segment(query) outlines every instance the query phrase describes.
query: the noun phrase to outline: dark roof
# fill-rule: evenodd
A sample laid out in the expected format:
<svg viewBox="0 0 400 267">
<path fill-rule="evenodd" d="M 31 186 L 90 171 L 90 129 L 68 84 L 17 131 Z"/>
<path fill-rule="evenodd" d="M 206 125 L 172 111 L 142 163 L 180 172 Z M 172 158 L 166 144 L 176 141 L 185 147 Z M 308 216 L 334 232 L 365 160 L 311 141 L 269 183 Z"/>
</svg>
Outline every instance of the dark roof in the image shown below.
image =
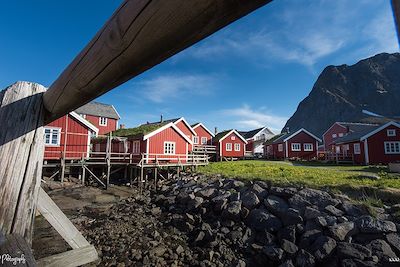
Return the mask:
<svg viewBox="0 0 400 267">
<path fill-rule="evenodd" d="M 75 110 L 76 113 L 81 114 L 90 115 L 109 118 L 116 119 L 120 119 L 120 116 L 112 105 L 96 102 L 90 102 Z"/>
<path fill-rule="evenodd" d="M 265 128 L 270 132 L 273 133 L 268 129 L 269 128 L 264 127 L 260 128 L 245 132 L 245 131 L 238 132 L 246 139 L 248 139 L 252 138 L 258 133 Z"/>
<path fill-rule="evenodd" d="M 285 133 L 287 132 L 283 133 L 282 133 L 275 136 L 265 142 L 265 144 L 274 144 L 282 142 L 282 140 L 289 136 L 290 136 L 291 133 Z"/>
<path fill-rule="evenodd" d="M 181 118 L 176 118 L 172 119 L 164 120 L 161 122 L 162 121 L 152 122 L 148 122 L 144 124 L 141 125 L 156 125 L 162 123 L 166 124 L 172 122 L 174 123 L 180 119 Z"/>
<path fill-rule="evenodd" d="M 166 122 L 164 122 L 162 123 L 154 124 L 156 123 L 151 124 L 147 124 L 141 125 L 139 127 L 131 128 L 118 129 L 112 133 L 113 136 L 128 137 L 139 136 L 143 136 L 154 131 L 167 124 Z"/>
<path fill-rule="evenodd" d="M 337 144 L 350 142 L 355 141 L 359 141 L 361 137 L 376 129 L 380 127 L 379 125 L 364 125 L 363 127 L 359 127 L 358 126 L 357 131 L 350 132 L 342 137 L 340 137 L 334 140 L 333 143 Z"/>
<path fill-rule="evenodd" d="M 229 132 L 233 130 L 231 129 L 229 130 L 227 130 L 217 133 L 213 139 L 213 141 L 218 141 L 223 137 Z"/>
<path fill-rule="evenodd" d="M 337 123 L 345 127 L 347 127 L 350 131 L 351 132 L 356 132 L 365 131 L 366 129 L 370 129 L 377 126 L 377 124 L 363 123 L 357 123 L 343 122 L 339 122 Z"/>
</svg>

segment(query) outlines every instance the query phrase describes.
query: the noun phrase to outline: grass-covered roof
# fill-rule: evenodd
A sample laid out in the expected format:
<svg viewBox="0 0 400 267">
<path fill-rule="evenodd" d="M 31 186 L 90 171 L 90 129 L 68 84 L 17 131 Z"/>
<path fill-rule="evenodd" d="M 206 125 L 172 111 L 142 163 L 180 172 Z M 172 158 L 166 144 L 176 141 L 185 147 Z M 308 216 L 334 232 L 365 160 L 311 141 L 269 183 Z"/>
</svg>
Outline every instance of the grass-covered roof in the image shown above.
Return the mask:
<svg viewBox="0 0 400 267">
<path fill-rule="evenodd" d="M 167 123 L 163 122 L 165 123 L 151 124 L 145 124 L 138 127 L 133 128 L 129 128 L 119 129 L 113 132 L 112 135 L 115 136 L 125 137 L 134 136 L 145 135 L 154 131 L 163 126 L 167 124 Z"/>
</svg>

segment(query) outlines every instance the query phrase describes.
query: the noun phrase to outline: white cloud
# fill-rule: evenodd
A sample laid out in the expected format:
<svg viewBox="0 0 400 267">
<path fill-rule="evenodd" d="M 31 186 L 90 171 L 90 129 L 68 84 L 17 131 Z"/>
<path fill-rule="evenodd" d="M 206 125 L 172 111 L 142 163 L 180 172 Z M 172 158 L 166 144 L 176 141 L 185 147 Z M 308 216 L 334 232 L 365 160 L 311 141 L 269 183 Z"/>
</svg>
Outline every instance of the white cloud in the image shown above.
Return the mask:
<svg viewBox="0 0 400 267">
<path fill-rule="evenodd" d="M 261 127 L 267 126 L 273 131 L 277 133 L 282 129 L 287 120 L 287 118 L 281 116 L 277 116 L 273 114 L 266 111 L 265 108 L 254 109 L 249 106 L 245 104 L 241 107 L 229 109 L 225 109 L 216 113 L 221 117 L 221 121 L 223 121 L 228 125 L 225 125 L 229 128 L 236 128 L 242 130 L 248 130 Z"/>
<path fill-rule="evenodd" d="M 213 75 L 184 74 L 168 74 L 166 75 L 160 75 L 154 78 L 134 83 L 134 86 L 138 88 L 144 98 L 153 102 L 160 103 L 168 101 L 172 98 L 176 99 L 190 95 L 205 95 L 209 94 L 216 84 L 216 80 Z"/>
<path fill-rule="evenodd" d="M 279 11 L 259 19 L 256 24 L 248 23 L 252 26 L 235 25 L 212 37 L 206 41 L 190 49 L 186 54 L 198 58 L 209 60 L 219 60 L 221 56 L 239 56 L 255 61 L 261 61 L 268 65 L 273 60 L 279 60 L 298 63 L 306 66 L 311 67 L 324 58 L 333 55 L 340 51 L 351 57 L 355 55 L 354 51 L 370 55 L 382 52 L 392 52 L 398 49 L 392 15 L 389 4 L 384 0 L 373 1 L 369 0 L 359 1 L 338 0 L 334 1 L 321 0 L 299 1 L 281 0 L 266 6 L 264 12 L 268 14 L 267 9 L 274 5 L 274 10 Z M 344 58 L 346 62 L 354 58 Z M 347 49 L 354 49 L 351 54 Z"/>
</svg>

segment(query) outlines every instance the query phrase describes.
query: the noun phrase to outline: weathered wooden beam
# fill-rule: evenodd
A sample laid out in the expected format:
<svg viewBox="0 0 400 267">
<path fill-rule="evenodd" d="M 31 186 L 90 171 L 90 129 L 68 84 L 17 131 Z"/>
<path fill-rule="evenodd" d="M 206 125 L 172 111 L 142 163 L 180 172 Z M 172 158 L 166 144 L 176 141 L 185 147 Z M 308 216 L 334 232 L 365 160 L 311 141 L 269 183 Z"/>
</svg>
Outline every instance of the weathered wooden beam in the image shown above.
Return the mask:
<svg viewBox="0 0 400 267">
<path fill-rule="evenodd" d="M 54 255 L 38 260 L 38 266 L 41 267 L 71 267 L 81 266 L 88 263 L 95 261 L 98 257 L 96 249 L 92 246 L 86 246 L 88 247 L 79 248 L 75 249 L 62 253 Z"/>
<path fill-rule="evenodd" d="M 125 0 L 108 21 L 90 42 L 64 71 L 44 95 L 44 104 L 49 113 L 46 122 L 56 119 L 79 107 L 154 66 L 177 53 L 210 35 L 225 26 L 271 1 L 272 0 L 184 0 Z"/>
<path fill-rule="evenodd" d="M 400 0 L 392 0 L 392 6 L 394 17 L 396 27 L 397 31 L 398 40 L 399 46 L 400 44 Z"/>
<path fill-rule="evenodd" d="M 22 236 L 18 234 L 14 234 L 4 235 L 0 231 L 0 266 L 5 267 L 25 266 L 32 267 L 36 266 L 36 263 L 30 248 L 30 246 Z"/>
<path fill-rule="evenodd" d="M 0 123 L 1 127 L 0 134 L 0 228 L 6 235 L 14 233 L 23 236 L 30 244 L 32 236 L 32 228 L 36 207 L 36 203 L 42 175 L 42 168 L 44 149 L 44 133 L 43 129 L 44 111 L 42 100 L 42 95 L 45 90 L 43 86 L 34 83 L 24 82 L 17 82 L 6 89 L 0 92 Z"/>
</svg>

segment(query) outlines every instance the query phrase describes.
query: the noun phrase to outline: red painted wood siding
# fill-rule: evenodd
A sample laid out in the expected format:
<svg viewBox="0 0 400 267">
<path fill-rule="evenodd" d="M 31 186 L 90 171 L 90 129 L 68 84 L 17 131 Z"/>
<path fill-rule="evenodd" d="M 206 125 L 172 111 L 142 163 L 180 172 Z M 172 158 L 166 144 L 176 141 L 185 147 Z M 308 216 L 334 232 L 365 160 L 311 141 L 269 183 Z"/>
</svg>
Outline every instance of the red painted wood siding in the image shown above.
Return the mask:
<svg viewBox="0 0 400 267">
<path fill-rule="evenodd" d="M 317 140 L 313 137 L 304 132 L 300 132 L 287 141 L 288 154 L 288 158 L 298 158 L 308 160 L 317 157 L 317 146 L 316 142 Z M 306 143 L 310 143 L 314 146 L 312 151 L 304 151 L 304 144 Z M 300 143 L 301 149 L 301 151 L 293 151 L 292 148 L 292 143 Z M 284 145 L 284 150 L 285 148 L 285 143 Z"/>
<path fill-rule="evenodd" d="M 392 162 L 400 161 L 400 154 L 385 154 L 384 143 L 386 141 L 391 141 L 400 142 L 400 128 L 393 126 L 389 126 L 368 138 L 368 144 L 369 164 L 380 164 L 378 163 L 386 164 Z M 396 130 L 396 136 L 391 137 L 387 135 L 387 129 L 392 129 Z"/>
<path fill-rule="evenodd" d="M 45 146 L 44 159 L 47 160 L 56 159 L 60 159 L 62 154 L 61 154 L 64 150 L 64 145 L 66 142 L 66 159 L 77 159 L 82 157 L 82 155 L 86 156 L 87 151 L 90 144 L 88 141 L 88 133 L 89 129 L 81 123 L 71 116 L 69 114 L 68 119 L 67 139 L 65 143 L 65 135 L 67 116 L 64 116 L 56 120 L 45 126 L 48 127 L 61 128 L 60 146 L 51 146 L 47 145 Z"/>
<path fill-rule="evenodd" d="M 334 140 L 338 138 L 340 133 L 345 134 L 348 132 L 347 128 L 342 126 L 337 123 L 334 123 L 331 127 L 323 136 L 324 146 L 326 151 L 330 151 L 335 152 L 333 151 L 332 151 L 332 147 L 331 145 Z M 335 138 L 333 138 L 332 135 L 335 134 L 338 136 Z"/>
<path fill-rule="evenodd" d="M 282 151 L 279 151 L 278 146 L 280 144 L 274 144 L 266 145 L 264 149 L 266 157 L 269 159 L 284 159 L 285 157 L 285 148 L 283 143 L 281 143 L 282 145 Z M 270 147 L 269 152 L 268 154 L 268 146 Z"/>
<path fill-rule="evenodd" d="M 217 148 L 219 152 L 221 157 L 244 157 L 245 149 L 245 143 L 237 134 L 233 133 L 230 134 L 230 135 L 226 137 L 220 142 L 218 142 L 218 146 Z M 232 143 L 232 151 L 226 151 L 226 143 Z M 240 144 L 240 151 L 235 151 L 235 144 Z M 232 140 L 232 137 L 236 138 L 234 139 L 236 140 Z"/>
<path fill-rule="evenodd" d="M 117 124 L 118 120 L 110 118 L 107 118 L 107 126 L 100 126 L 99 122 L 100 118 L 99 116 L 87 115 L 86 114 L 86 119 L 99 129 L 99 135 L 103 135 L 107 134 L 112 131 L 115 131 L 117 128 Z"/>
<path fill-rule="evenodd" d="M 353 142 L 337 145 L 340 146 L 340 153 L 345 153 L 346 149 L 346 145 L 350 146 L 349 147 L 349 149 L 347 151 L 348 155 L 353 155 L 354 161 L 355 164 L 359 164 L 361 165 L 365 164 L 364 144 L 364 142 L 356 141 L 354 142 Z M 360 146 L 360 154 L 355 154 L 354 151 L 354 146 L 355 144 L 359 144 Z"/>
<path fill-rule="evenodd" d="M 210 133 L 204 129 L 203 126 L 199 125 L 201 126 L 196 127 L 194 130 L 199 138 L 199 146 L 201 143 L 201 139 L 202 137 L 206 137 L 207 139 L 207 144 L 210 145 L 212 144 L 212 135 L 208 134 Z"/>
<path fill-rule="evenodd" d="M 250 151 L 253 152 L 254 146 L 254 141 L 252 140 L 247 140 L 248 144 L 246 144 L 246 151 Z"/>
<path fill-rule="evenodd" d="M 177 131 L 170 127 L 157 134 L 153 136 L 148 139 L 149 145 L 149 149 L 148 153 L 153 154 L 159 154 L 160 159 L 165 158 L 171 158 L 178 159 L 178 154 L 181 159 L 184 163 L 186 160 L 186 156 L 188 153 L 188 148 L 189 144 Z M 175 155 L 164 155 L 164 142 L 175 142 Z M 177 160 L 172 161 L 176 162 Z"/>
<path fill-rule="evenodd" d="M 183 121 L 179 121 L 179 122 L 175 124 L 190 140 L 193 140 L 193 136 L 194 136 L 190 129 L 189 128 Z M 190 152 L 191 150 L 192 152 L 192 148 L 193 149 L 191 144 L 190 143 L 188 148 Z"/>
</svg>

